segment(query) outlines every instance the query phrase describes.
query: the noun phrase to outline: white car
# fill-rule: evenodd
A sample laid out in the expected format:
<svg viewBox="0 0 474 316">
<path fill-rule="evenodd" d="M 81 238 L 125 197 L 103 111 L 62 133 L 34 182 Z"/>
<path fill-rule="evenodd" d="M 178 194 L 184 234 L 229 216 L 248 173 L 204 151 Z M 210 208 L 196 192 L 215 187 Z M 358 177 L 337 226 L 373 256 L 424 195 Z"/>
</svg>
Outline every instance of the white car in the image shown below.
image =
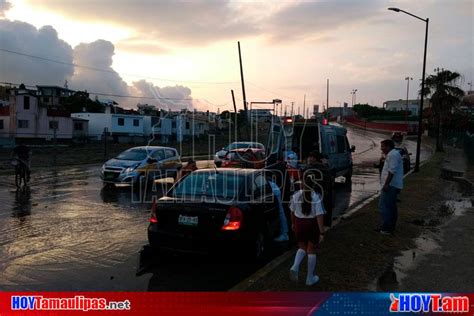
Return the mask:
<svg viewBox="0 0 474 316">
<path fill-rule="evenodd" d="M 233 142 L 216 153 L 214 157 L 214 162 L 217 167 L 220 167 L 223 159 L 230 150 L 238 149 L 243 148 L 252 148 L 261 149 L 265 150 L 265 146 L 263 144 L 256 142 Z"/>
</svg>

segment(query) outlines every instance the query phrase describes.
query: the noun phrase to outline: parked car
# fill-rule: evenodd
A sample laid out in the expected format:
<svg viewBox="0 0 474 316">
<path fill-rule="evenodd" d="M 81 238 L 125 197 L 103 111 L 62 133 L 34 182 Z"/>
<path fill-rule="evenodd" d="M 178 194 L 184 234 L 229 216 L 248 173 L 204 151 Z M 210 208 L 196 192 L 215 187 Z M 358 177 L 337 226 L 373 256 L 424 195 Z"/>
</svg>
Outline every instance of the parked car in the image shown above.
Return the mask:
<svg viewBox="0 0 474 316">
<path fill-rule="evenodd" d="M 395 147 L 395 151 L 396 149 L 400 154 L 402 158 L 404 174 L 408 173 L 411 169 L 411 158 L 410 160 L 411 153 L 409 153 L 406 147 L 399 146 L 401 147 Z M 373 165 L 379 169 L 380 174 L 382 170 L 384 165 L 385 160 L 385 156 L 383 153 L 378 164 Z"/>
<path fill-rule="evenodd" d="M 243 149 L 250 148 L 254 148 L 261 149 L 265 150 L 265 146 L 263 144 L 256 142 L 233 142 L 216 153 L 214 157 L 214 162 L 217 167 L 221 166 L 222 161 L 227 153 L 231 150 L 243 148 Z"/>
<path fill-rule="evenodd" d="M 182 166 L 178 152 L 174 148 L 155 146 L 144 146 L 140 147 L 133 147 L 121 153 L 116 157 L 107 161 L 102 167 L 100 176 L 104 184 L 137 184 L 141 179 L 152 180 L 167 177 L 176 177 L 177 172 Z"/>
<path fill-rule="evenodd" d="M 152 208 L 150 223 L 148 227 L 148 239 L 151 246 L 156 249 L 175 252 L 208 253 L 226 251 L 230 253 L 246 254 L 255 259 L 261 258 L 265 252 L 266 242 L 277 235 L 279 224 L 279 214 L 277 205 L 266 175 L 262 170 L 228 168 L 230 169 L 204 169 L 198 170 L 179 180 L 170 190 L 167 194 L 156 202 L 156 208 Z"/>
<path fill-rule="evenodd" d="M 249 148 L 245 149 L 241 148 L 239 149 L 235 149 L 228 152 L 222 161 L 221 167 L 226 168 L 245 168 L 262 169 L 265 165 L 265 150 L 263 149 Z M 251 153 L 250 158 L 248 153 L 249 149 Z"/>
</svg>

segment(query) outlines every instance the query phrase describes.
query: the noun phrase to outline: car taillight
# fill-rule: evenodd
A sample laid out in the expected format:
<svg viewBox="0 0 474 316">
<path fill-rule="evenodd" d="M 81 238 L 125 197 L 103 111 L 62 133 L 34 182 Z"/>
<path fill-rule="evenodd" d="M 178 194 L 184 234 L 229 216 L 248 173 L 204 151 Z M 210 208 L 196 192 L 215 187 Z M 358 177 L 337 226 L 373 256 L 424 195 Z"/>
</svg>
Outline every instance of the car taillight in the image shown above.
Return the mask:
<svg viewBox="0 0 474 316">
<path fill-rule="evenodd" d="M 156 201 L 154 198 L 153 201 L 151 211 L 150 217 L 149 219 L 150 223 L 155 224 L 159 223 L 158 222 L 156 211 L 157 205 L 156 206 Z"/>
<path fill-rule="evenodd" d="M 231 207 L 228 211 L 226 217 L 224 221 L 224 226 L 223 224 L 222 230 L 237 230 L 240 228 L 242 220 L 243 219 L 242 212 L 239 208 L 235 207 Z"/>
</svg>

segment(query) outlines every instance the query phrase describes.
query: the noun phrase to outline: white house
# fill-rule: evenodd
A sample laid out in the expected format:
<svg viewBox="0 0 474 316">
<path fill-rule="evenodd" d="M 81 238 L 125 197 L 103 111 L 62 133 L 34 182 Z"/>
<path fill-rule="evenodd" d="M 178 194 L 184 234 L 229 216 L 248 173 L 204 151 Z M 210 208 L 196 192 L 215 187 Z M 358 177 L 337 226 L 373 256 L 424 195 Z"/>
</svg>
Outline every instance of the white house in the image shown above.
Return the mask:
<svg viewBox="0 0 474 316">
<path fill-rule="evenodd" d="M 146 136 L 144 126 L 144 116 L 124 114 L 100 113 L 93 113 L 85 112 L 83 113 L 74 113 L 70 115 L 74 118 L 88 120 L 89 138 L 98 140 L 102 139 L 105 127 L 109 133 L 113 136 Z"/>
</svg>

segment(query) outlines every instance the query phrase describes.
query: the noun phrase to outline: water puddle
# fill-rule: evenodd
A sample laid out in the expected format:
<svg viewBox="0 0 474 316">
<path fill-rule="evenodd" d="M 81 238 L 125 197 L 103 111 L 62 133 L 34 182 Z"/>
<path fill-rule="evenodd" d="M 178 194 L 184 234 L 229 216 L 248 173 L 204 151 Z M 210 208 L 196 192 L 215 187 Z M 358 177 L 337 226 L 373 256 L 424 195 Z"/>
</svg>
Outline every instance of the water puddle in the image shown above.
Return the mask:
<svg viewBox="0 0 474 316">
<path fill-rule="evenodd" d="M 393 262 L 388 266 L 382 275 L 375 280 L 369 285 L 368 290 L 373 291 L 396 291 L 400 289 L 403 279 L 407 276 L 408 272 L 417 266 L 423 259 L 427 255 L 440 248 L 439 243 L 434 237 L 435 235 L 431 232 L 424 233 L 414 241 L 415 245 L 412 249 L 402 251 L 400 255 L 394 258 Z M 446 224 L 455 217 L 462 216 L 468 209 L 473 207 L 473 200 L 464 198 L 462 199 L 446 201 L 438 207 L 436 214 L 436 218 L 427 219 L 417 223 L 412 223 L 428 227 L 438 226 L 442 224 Z"/>
</svg>

